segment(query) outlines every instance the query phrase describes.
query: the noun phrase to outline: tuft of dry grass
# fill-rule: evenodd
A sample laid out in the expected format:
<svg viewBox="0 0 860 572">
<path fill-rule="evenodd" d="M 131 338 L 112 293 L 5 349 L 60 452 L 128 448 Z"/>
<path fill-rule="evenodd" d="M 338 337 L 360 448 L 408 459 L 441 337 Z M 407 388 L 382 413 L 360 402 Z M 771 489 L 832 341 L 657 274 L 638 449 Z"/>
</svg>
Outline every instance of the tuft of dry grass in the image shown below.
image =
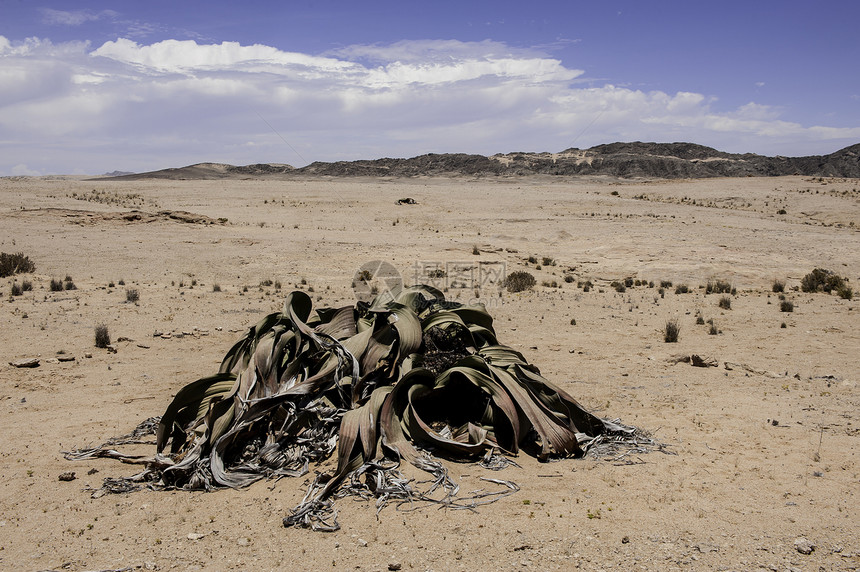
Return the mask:
<svg viewBox="0 0 860 572">
<path fill-rule="evenodd" d="M 671 319 L 666 322 L 664 329 L 664 342 L 669 343 L 675 343 L 678 341 L 680 330 L 680 325 L 678 319 Z"/>
<path fill-rule="evenodd" d="M 95 327 L 95 346 L 98 348 L 105 348 L 110 345 L 111 341 L 109 332 L 108 327 L 104 324 L 100 324 Z"/>
<path fill-rule="evenodd" d="M 129 303 L 135 303 L 139 302 L 140 297 L 139 292 L 136 288 L 126 288 L 126 301 Z"/>
</svg>

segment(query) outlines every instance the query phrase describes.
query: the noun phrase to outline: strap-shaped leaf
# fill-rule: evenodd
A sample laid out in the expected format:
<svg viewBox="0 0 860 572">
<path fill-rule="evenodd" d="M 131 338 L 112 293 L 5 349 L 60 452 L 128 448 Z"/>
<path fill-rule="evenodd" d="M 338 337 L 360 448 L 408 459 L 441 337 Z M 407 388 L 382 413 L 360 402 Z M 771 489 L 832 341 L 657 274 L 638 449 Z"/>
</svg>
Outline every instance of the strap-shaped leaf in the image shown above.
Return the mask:
<svg viewBox="0 0 860 572">
<path fill-rule="evenodd" d="M 156 439 L 157 452 L 161 452 L 166 444 L 169 434 L 172 430 L 174 423 L 184 410 L 194 413 L 189 416 L 192 420 L 202 416 L 208 409 L 209 404 L 215 397 L 227 395 L 233 387 L 236 375 L 229 373 L 221 373 L 202 378 L 186 386 L 179 391 L 163 414 L 157 430 Z"/>
</svg>

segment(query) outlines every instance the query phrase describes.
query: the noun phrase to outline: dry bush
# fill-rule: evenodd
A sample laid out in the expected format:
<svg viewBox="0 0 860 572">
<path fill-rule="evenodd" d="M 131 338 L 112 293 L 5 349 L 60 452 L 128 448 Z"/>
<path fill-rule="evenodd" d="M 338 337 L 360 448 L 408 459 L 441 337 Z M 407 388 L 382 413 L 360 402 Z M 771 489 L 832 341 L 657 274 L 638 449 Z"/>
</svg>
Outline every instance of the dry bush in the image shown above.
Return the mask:
<svg viewBox="0 0 860 572">
<path fill-rule="evenodd" d="M 719 299 L 718 304 L 718 306 L 723 309 L 730 310 L 732 301 L 730 297 L 728 296 L 723 296 Z"/>
<path fill-rule="evenodd" d="M 667 343 L 677 343 L 680 331 L 680 325 L 677 319 L 671 319 L 666 322 L 664 329 L 664 341 Z"/>
<path fill-rule="evenodd" d="M 727 293 L 734 293 L 734 289 L 729 282 L 722 280 L 716 280 L 712 281 L 708 281 L 706 288 L 706 294 L 710 294 L 714 293 L 718 294 Z"/>
<path fill-rule="evenodd" d="M 95 327 L 95 346 L 98 348 L 105 348 L 110 345 L 111 342 L 109 333 L 108 328 L 105 324 L 100 324 Z"/>
<path fill-rule="evenodd" d="M 522 271 L 514 271 L 505 278 L 504 285 L 509 292 L 518 292 L 531 289 L 535 286 L 536 280 L 533 275 L 528 272 Z"/>
<path fill-rule="evenodd" d="M 6 277 L 21 273 L 32 273 L 35 269 L 35 264 L 26 256 L 22 253 L 9 254 L 5 253 L 0 253 L 0 277 Z"/>
<path fill-rule="evenodd" d="M 814 292 L 821 291 L 829 293 L 834 290 L 838 290 L 845 286 L 844 279 L 833 272 L 822 268 L 817 268 L 802 278 L 801 283 L 801 288 L 803 292 Z"/>
</svg>

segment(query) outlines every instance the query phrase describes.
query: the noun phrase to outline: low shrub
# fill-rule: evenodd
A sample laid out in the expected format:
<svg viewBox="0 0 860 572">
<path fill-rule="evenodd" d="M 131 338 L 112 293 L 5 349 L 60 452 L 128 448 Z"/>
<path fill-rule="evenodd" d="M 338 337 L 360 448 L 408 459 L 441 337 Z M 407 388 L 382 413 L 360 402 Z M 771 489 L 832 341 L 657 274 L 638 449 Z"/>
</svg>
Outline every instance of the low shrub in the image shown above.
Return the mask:
<svg viewBox="0 0 860 572">
<path fill-rule="evenodd" d="M 690 291 L 689 286 L 685 284 L 681 284 L 677 286 L 675 290 L 675 294 L 682 294 L 689 293 Z"/>
<path fill-rule="evenodd" d="M 777 279 L 775 279 L 772 284 L 772 291 L 775 293 L 783 293 L 785 290 L 785 282 L 781 280 Z"/>
<path fill-rule="evenodd" d="M 787 300 L 783 300 L 780 304 L 780 310 L 781 312 L 785 312 L 789 313 L 794 311 L 794 305 L 792 301 Z"/>
<path fill-rule="evenodd" d="M 98 348 L 106 348 L 111 342 L 108 328 L 105 324 L 100 324 L 95 327 L 95 346 Z"/>
<path fill-rule="evenodd" d="M 821 291 L 829 293 L 834 290 L 838 291 L 841 287 L 845 286 L 844 279 L 833 272 L 822 268 L 817 268 L 802 278 L 801 283 L 801 290 L 804 292 L 814 292 Z"/>
<path fill-rule="evenodd" d="M 514 271 L 505 278 L 504 286 L 508 291 L 513 293 L 528 290 L 534 287 L 536 283 L 536 280 L 533 275 L 525 271 Z"/>
<path fill-rule="evenodd" d="M 9 254 L 5 253 L 0 253 L 0 277 L 6 277 L 21 273 L 31 273 L 35 271 L 35 264 L 29 258 L 22 253 Z"/>
<path fill-rule="evenodd" d="M 135 303 L 139 302 L 139 291 L 135 288 L 126 288 L 126 301 L 129 303 Z"/>
<path fill-rule="evenodd" d="M 52 278 L 50 282 L 50 291 L 55 292 L 60 292 L 64 290 L 64 284 L 62 280 L 58 279 L 54 279 Z"/>
<path fill-rule="evenodd" d="M 714 293 L 718 294 L 725 293 L 731 293 L 733 289 L 730 283 L 726 281 L 720 280 L 716 280 L 714 281 L 708 281 L 706 288 L 706 294 L 710 294 Z"/>
<path fill-rule="evenodd" d="M 667 343 L 674 343 L 678 341 L 680 330 L 680 325 L 677 319 L 671 319 L 666 322 L 664 329 L 664 341 Z"/>
<path fill-rule="evenodd" d="M 836 292 L 839 297 L 843 299 L 850 300 L 853 298 L 853 291 L 851 287 L 846 285 L 839 287 Z"/>
<path fill-rule="evenodd" d="M 731 297 L 727 296 L 722 296 L 719 300 L 718 302 L 718 306 L 723 309 L 730 310 L 731 308 L 731 304 L 732 302 Z"/>
</svg>

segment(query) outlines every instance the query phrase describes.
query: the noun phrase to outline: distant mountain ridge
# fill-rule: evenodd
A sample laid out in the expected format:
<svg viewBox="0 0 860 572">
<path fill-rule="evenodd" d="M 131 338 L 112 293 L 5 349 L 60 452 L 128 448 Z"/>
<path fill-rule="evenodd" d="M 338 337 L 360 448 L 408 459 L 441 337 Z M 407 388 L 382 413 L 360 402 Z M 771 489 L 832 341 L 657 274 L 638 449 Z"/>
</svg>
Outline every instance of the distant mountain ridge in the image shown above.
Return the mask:
<svg viewBox="0 0 860 572">
<path fill-rule="evenodd" d="M 797 175 L 811 176 L 860 178 L 860 144 L 856 144 L 827 155 L 799 157 L 770 157 L 754 154 L 734 154 L 691 143 L 666 143 L 621 142 L 595 146 L 584 150 L 573 148 L 557 153 L 518 152 L 486 156 L 470 154 L 427 154 L 406 159 L 398 158 L 328 162 L 315 162 L 299 169 L 285 164 L 260 164 L 237 166 L 215 163 L 202 163 L 185 167 L 113 177 L 119 179 L 143 179 L 156 178 L 179 179 L 281 178 L 296 176 L 332 176 L 401 177 L 462 175 L 479 176 L 519 176 L 538 175 L 585 176 L 604 175 L 625 178 L 643 177 L 668 179 L 689 178 Z"/>
</svg>

